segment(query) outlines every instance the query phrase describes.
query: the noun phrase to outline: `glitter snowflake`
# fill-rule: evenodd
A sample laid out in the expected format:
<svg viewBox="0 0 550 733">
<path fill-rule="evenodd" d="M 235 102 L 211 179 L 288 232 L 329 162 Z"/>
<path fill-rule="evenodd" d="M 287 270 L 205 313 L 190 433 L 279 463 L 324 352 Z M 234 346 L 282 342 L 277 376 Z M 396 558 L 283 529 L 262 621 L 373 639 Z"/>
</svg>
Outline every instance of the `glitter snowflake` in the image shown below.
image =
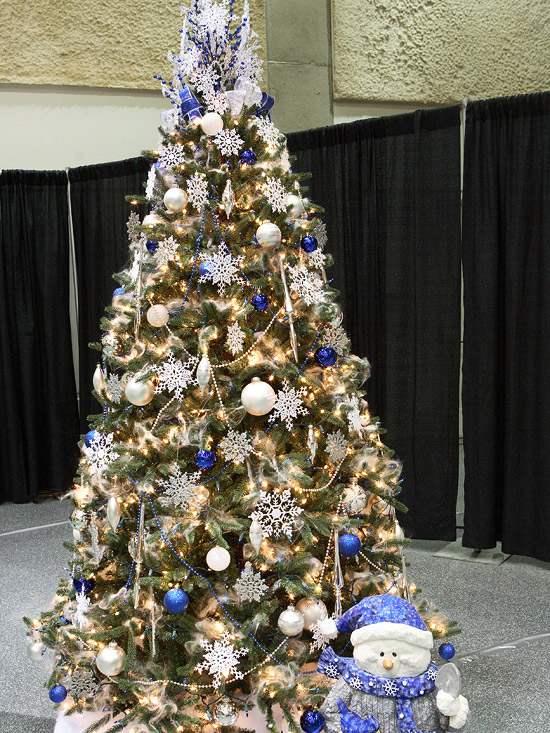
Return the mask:
<svg viewBox="0 0 550 733">
<path fill-rule="evenodd" d="M 207 252 L 201 254 L 201 260 L 206 263 L 204 274 L 199 279 L 199 283 L 210 282 L 218 287 L 218 293 L 222 298 L 225 294 L 225 288 L 233 283 L 244 283 L 243 279 L 240 274 L 240 266 L 244 260 L 244 256 L 233 257 L 229 249 L 223 241 L 218 247 L 216 252 L 213 254 Z"/>
<path fill-rule="evenodd" d="M 185 150 L 182 145 L 174 144 L 175 145 L 170 144 L 161 147 L 158 162 L 159 166 L 163 168 L 171 168 L 175 166 L 183 164 L 185 161 Z"/>
<path fill-rule="evenodd" d="M 173 353 L 170 353 L 168 357 L 162 364 L 154 366 L 153 369 L 158 376 L 158 382 L 154 392 L 159 393 L 166 391 L 178 399 L 182 400 L 184 390 L 190 385 L 196 384 L 193 373 L 198 362 L 198 357 L 190 357 L 187 362 L 175 359 Z"/>
<path fill-rule="evenodd" d="M 356 676 L 355 676 L 350 679 L 349 684 L 351 687 L 357 690 L 361 690 L 362 688 L 362 682 L 360 678 Z"/>
<path fill-rule="evenodd" d="M 187 181 L 186 185 L 187 189 L 188 199 L 192 206 L 200 212 L 208 201 L 208 182 L 204 173 L 195 172 Z"/>
<path fill-rule="evenodd" d="M 242 330 L 237 322 L 236 322 L 230 326 L 227 331 L 226 346 L 228 350 L 234 356 L 242 352 L 244 346 L 245 334 Z"/>
<path fill-rule="evenodd" d="M 290 286 L 291 290 L 299 295 L 303 300 L 306 305 L 313 305 L 319 303 L 323 300 L 324 292 L 324 286 L 322 278 L 317 273 L 309 271 L 304 265 L 299 264 L 295 266 L 288 266 L 288 270 L 290 275 Z"/>
<path fill-rule="evenodd" d="M 319 650 L 324 649 L 330 642 L 331 638 L 323 633 L 320 620 L 311 628 L 312 638 L 312 648 Z M 338 667 L 335 662 L 330 662 L 325 669 L 324 674 L 329 677 L 339 677 Z"/>
<path fill-rule="evenodd" d="M 122 382 L 119 376 L 115 374 L 111 374 L 108 379 L 106 386 L 108 394 L 112 402 L 118 404 L 121 400 L 123 392 Z"/>
<path fill-rule="evenodd" d="M 288 488 L 281 492 L 260 492 L 259 499 L 254 512 L 250 516 L 250 520 L 258 522 L 264 538 L 271 537 L 277 538 L 284 535 L 291 541 L 297 518 L 303 511 L 296 503 Z"/>
<path fill-rule="evenodd" d="M 242 147 L 244 142 L 235 129 L 224 129 L 217 134 L 214 138 L 214 142 L 220 151 L 222 155 L 229 156 L 238 154 Z"/>
<path fill-rule="evenodd" d="M 213 91 L 218 80 L 218 75 L 215 70 L 215 69 L 210 66 L 203 66 L 194 70 L 190 76 L 190 80 L 197 91 L 207 94 Z"/>
<path fill-rule="evenodd" d="M 348 443 L 342 432 L 339 430 L 335 432 L 327 435 L 326 444 L 326 451 L 332 463 L 338 463 L 344 459 L 347 453 Z"/>
<path fill-rule="evenodd" d="M 140 218 L 136 212 L 131 212 L 127 221 L 126 225 L 127 229 L 128 237 L 131 242 L 135 240 L 139 237 L 141 224 Z"/>
<path fill-rule="evenodd" d="M 399 690 L 398 686 L 395 682 L 391 680 L 385 681 L 383 686 L 384 694 L 388 696 L 394 696 L 398 694 Z"/>
<path fill-rule="evenodd" d="M 285 423 L 288 430 L 292 430 L 294 426 L 294 422 L 299 416 L 308 414 L 308 410 L 303 404 L 302 398 L 307 394 L 307 390 L 304 386 L 298 389 L 291 387 L 288 381 L 284 380 L 282 389 L 278 390 L 276 401 L 274 405 L 272 414 L 269 419 L 270 423 L 280 420 Z"/>
<path fill-rule="evenodd" d="M 191 474 L 186 472 L 182 472 L 177 464 L 171 471 L 168 479 L 159 480 L 157 484 L 164 492 L 160 500 L 163 505 L 172 505 L 182 509 L 187 510 L 192 502 L 200 483 L 201 474 L 200 471 Z"/>
<path fill-rule="evenodd" d="M 274 212 L 285 212 L 287 208 L 287 201 L 288 193 L 279 179 L 271 177 L 267 177 L 266 182 L 264 185 L 264 194 L 269 204 Z"/>
<path fill-rule="evenodd" d="M 154 191 L 156 183 L 156 170 L 155 166 L 152 166 L 149 171 L 147 179 L 145 194 L 147 199 L 151 200 L 154 195 Z"/>
<path fill-rule="evenodd" d="M 319 249 L 324 249 L 328 241 L 327 231 L 325 222 L 320 222 L 312 231 L 312 235 L 316 237 L 318 244 Z"/>
<path fill-rule="evenodd" d="M 84 591 L 76 593 L 75 599 L 76 605 L 75 611 L 73 615 L 73 622 L 77 628 L 82 629 L 85 627 L 87 618 L 86 615 L 91 605 L 91 600 L 86 595 Z"/>
<path fill-rule="evenodd" d="M 307 255 L 307 261 L 309 265 L 316 269 L 320 269 L 324 268 L 326 260 L 326 256 L 319 246 L 317 249 Z"/>
<path fill-rule="evenodd" d="M 235 583 L 234 588 L 237 594 L 239 601 L 260 601 L 267 591 L 268 587 L 264 581 L 260 573 L 255 573 L 251 562 L 246 562 L 245 567 L 242 571 L 240 577 Z"/>
<path fill-rule="evenodd" d="M 107 332 L 102 335 L 101 342 L 106 349 L 113 350 L 117 348 L 118 344 L 117 338 L 113 332 Z"/>
<path fill-rule="evenodd" d="M 220 443 L 219 447 L 226 461 L 231 461 L 236 464 L 243 464 L 252 451 L 252 440 L 247 432 L 239 432 L 230 428 L 227 434 Z"/>
<path fill-rule="evenodd" d="M 350 340 L 341 324 L 336 322 L 328 325 L 325 329 L 322 336 L 323 344 L 330 346 L 341 356 L 345 354 L 349 350 L 350 344 Z"/>
<path fill-rule="evenodd" d="M 159 265 L 166 265 L 170 262 L 175 260 L 178 247 L 178 242 L 174 237 L 170 236 L 165 239 L 159 240 L 157 249 L 155 251 L 154 256 Z"/>
<path fill-rule="evenodd" d="M 111 463 L 119 458 L 119 454 L 114 451 L 113 447 L 114 433 L 103 434 L 98 431 L 94 431 L 94 436 L 91 441 L 89 446 L 84 446 L 83 450 L 90 464 L 90 471 L 94 474 L 101 475 L 104 471 Z"/>
<path fill-rule="evenodd" d="M 350 430 L 352 430 L 362 437 L 365 426 L 364 419 L 361 415 L 359 401 L 358 397 L 355 394 L 346 399 L 343 404 L 348 407 L 347 416 Z"/>
<path fill-rule="evenodd" d="M 205 93 L 204 96 L 205 102 L 208 110 L 216 112 L 221 115 L 228 109 L 228 102 L 225 93 L 212 89 Z"/>
<path fill-rule="evenodd" d="M 211 641 L 203 639 L 199 642 L 205 651 L 203 661 L 195 667 L 197 672 L 207 671 L 212 676 L 212 680 L 214 687 L 218 687 L 226 680 L 231 677 L 237 680 L 243 679 L 243 674 L 237 670 L 240 658 L 248 654 L 248 650 L 241 648 L 237 648 L 232 644 L 230 634 L 226 631 L 219 640 Z"/>
<path fill-rule="evenodd" d="M 276 152 L 282 141 L 282 134 L 278 128 L 266 117 L 261 117 L 254 120 L 259 135 L 266 145 L 268 150 L 272 154 Z"/>
<path fill-rule="evenodd" d="M 83 699 L 93 697 L 97 695 L 101 687 L 100 683 L 90 669 L 76 669 L 72 674 L 69 681 L 66 686 L 69 695 L 75 700 Z"/>
</svg>

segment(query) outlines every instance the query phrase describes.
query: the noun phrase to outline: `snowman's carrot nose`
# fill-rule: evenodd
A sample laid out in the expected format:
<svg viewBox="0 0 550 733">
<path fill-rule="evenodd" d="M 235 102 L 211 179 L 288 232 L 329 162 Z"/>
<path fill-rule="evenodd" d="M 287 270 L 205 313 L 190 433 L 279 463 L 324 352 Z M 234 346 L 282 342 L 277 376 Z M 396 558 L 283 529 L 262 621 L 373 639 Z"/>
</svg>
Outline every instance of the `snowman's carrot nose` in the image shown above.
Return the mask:
<svg viewBox="0 0 550 733">
<path fill-rule="evenodd" d="M 383 662 L 383 666 L 386 670 L 390 671 L 389 670 L 393 669 L 394 665 L 393 661 L 390 659 L 385 659 Z"/>
</svg>

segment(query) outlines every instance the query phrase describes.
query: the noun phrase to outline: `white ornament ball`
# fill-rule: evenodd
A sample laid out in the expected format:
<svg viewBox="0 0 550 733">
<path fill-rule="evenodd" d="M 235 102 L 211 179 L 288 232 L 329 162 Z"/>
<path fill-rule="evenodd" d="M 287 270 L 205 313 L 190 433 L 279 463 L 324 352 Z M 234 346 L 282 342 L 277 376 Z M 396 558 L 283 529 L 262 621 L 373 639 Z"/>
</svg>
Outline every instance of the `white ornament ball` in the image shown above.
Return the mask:
<svg viewBox="0 0 550 733">
<path fill-rule="evenodd" d="M 286 636 L 291 637 L 297 636 L 304 630 L 304 616 L 291 605 L 284 611 L 280 615 L 278 621 L 278 626 L 281 632 Z"/>
<path fill-rule="evenodd" d="M 93 379 L 93 386 L 96 393 L 101 394 L 106 386 L 106 382 L 104 373 L 99 363 L 98 363 L 94 372 Z"/>
<path fill-rule="evenodd" d="M 166 192 L 163 199 L 165 207 L 171 212 L 181 212 L 186 207 L 188 200 L 187 193 L 182 189 L 178 187 L 171 187 Z"/>
<path fill-rule="evenodd" d="M 168 323 L 169 319 L 169 311 L 165 306 L 161 304 L 157 304 L 150 307 L 147 311 L 146 317 L 148 322 L 151 326 L 159 328 L 164 326 Z"/>
<path fill-rule="evenodd" d="M 256 237 L 259 244 L 269 247 L 277 246 L 281 242 L 282 236 L 280 228 L 275 224 L 271 222 L 265 222 L 259 226 L 256 233 Z"/>
<path fill-rule="evenodd" d="M 351 515 L 358 514 L 363 511 L 367 504 L 367 495 L 364 489 L 360 486 L 356 484 L 352 484 L 344 489 L 343 500 L 343 508 L 346 513 Z"/>
<path fill-rule="evenodd" d="M 151 229 L 158 225 L 162 224 L 163 220 L 160 216 L 153 212 L 145 216 L 142 223 L 143 227 L 146 228 Z"/>
<path fill-rule="evenodd" d="M 302 615 L 304 619 L 304 628 L 309 631 L 311 631 L 318 621 L 328 617 L 328 612 L 326 607 L 322 600 L 313 598 L 302 598 L 297 604 L 296 608 Z"/>
<path fill-rule="evenodd" d="M 223 700 L 215 706 L 215 718 L 217 723 L 222 726 L 231 726 L 236 722 L 238 715 L 235 706 L 228 700 Z"/>
<path fill-rule="evenodd" d="M 202 118 L 200 123 L 203 131 L 207 136 L 213 136 L 219 133 L 223 129 L 224 125 L 222 117 L 218 113 L 214 112 L 207 112 Z"/>
<path fill-rule="evenodd" d="M 246 411 L 250 414 L 256 416 L 260 416 L 268 414 L 274 407 L 276 400 L 276 394 L 272 387 L 268 383 L 261 381 L 258 377 L 254 377 L 250 383 L 244 387 L 241 393 L 241 402 Z"/>
<path fill-rule="evenodd" d="M 143 382 L 132 379 L 130 379 L 125 388 L 125 395 L 129 402 L 137 406 L 145 406 L 153 399 L 154 395 L 153 387 L 147 382 Z"/>
<path fill-rule="evenodd" d="M 34 661 L 40 661 L 42 658 L 46 650 L 46 647 L 43 642 L 35 639 L 29 643 L 27 649 L 27 653 L 30 659 Z"/>
<path fill-rule="evenodd" d="M 209 550 L 206 557 L 206 561 L 209 568 L 214 571 L 219 572 L 226 570 L 229 566 L 231 562 L 231 557 L 229 552 L 224 548 L 220 546 L 216 546 Z"/>
<path fill-rule="evenodd" d="M 101 673 L 107 676 L 116 676 L 123 670 L 125 661 L 125 653 L 121 647 L 114 642 L 112 642 L 101 650 L 98 654 L 95 661 L 96 666 Z"/>
<path fill-rule="evenodd" d="M 305 210 L 302 198 L 294 194 L 288 194 L 286 202 L 287 203 L 287 207 L 290 206 L 290 213 L 293 218 L 300 218 L 305 214 Z"/>
</svg>

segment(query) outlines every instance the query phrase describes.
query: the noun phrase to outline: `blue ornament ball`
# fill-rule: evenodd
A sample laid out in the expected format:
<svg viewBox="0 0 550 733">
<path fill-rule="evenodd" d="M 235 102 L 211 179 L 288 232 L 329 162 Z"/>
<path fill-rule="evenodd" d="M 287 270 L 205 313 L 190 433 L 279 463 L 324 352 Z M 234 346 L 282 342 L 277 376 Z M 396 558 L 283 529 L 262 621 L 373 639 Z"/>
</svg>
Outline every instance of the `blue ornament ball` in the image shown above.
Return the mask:
<svg viewBox="0 0 550 733">
<path fill-rule="evenodd" d="M 189 604 L 189 596 L 185 591 L 179 588 L 174 588 L 168 591 L 167 591 L 164 597 L 163 602 L 166 609 L 170 614 L 176 614 L 183 613 L 187 608 Z"/>
<path fill-rule="evenodd" d="M 352 557 L 356 556 L 361 548 L 361 540 L 357 535 L 349 532 L 341 533 L 338 540 L 339 550 L 344 557 Z"/>
<path fill-rule="evenodd" d="M 316 250 L 318 246 L 318 242 L 316 237 L 312 235 L 305 235 L 301 241 L 301 248 L 307 253 L 311 253 Z"/>
<path fill-rule="evenodd" d="M 336 352 L 333 347 L 328 346 L 320 347 L 315 353 L 315 359 L 318 364 L 324 368 L 334 366 L 337 360 L 337 356 Z"/>
<path fill-rule="evenodd" d="M 261 312 L 266 310 L 268 306 L 268 300 L 266 296 L 260 293 L 258 293 L 252 297 L 251 302 L 253 306 L 256 310 Z"/>
<path fill-rule="evenodd" d="M 91 447 L 90 446 L 96 435 L 96 431 L 94 430 L 89 430 L 84 437 L 84 442 L 87 447 Z"/>
<path fill-rule="evenodd" d="M 70 625 L 71 623 L 71 621 L 64 615 L 60 615 L 59 620 L 60 624 L 65 625 Z"/>
<path fill-rule="evenodd" d="M 57 704 L 63 702 L 66 698 L 68 693 L 66 688 L 62 685 L 56 685 L 49 689 L 49 698 L 52 702 Z"/>
<path fill-rule="evenodd" d="M 240 160 L 241 164 L 246 165 L 254 165 L 257 161 L 257 157 L 253 150 L 249 149 L 245 149 L 240 155 Z"/>
<path fill-rule="evenodd" d="M 213 467 L 216 461 L 216 452 L 209 450 L 198 450 L 195 456 L 195 465 L 202 470 L 207 470 Z"/>
<path fill-rule="evenodd" d="M 147 240 L 146 247 L 148 251 L 152 254 L 155 253 L 158 248 L 158 242 L 154 240 Z"/>
<path fill-rule="evenodd" d="M 438 651 L 441 658 L 446 661 L 450 661 L 455 656 L 456 652 L 454 645 L 449 642 L 441 644 Z"/>
<path fill-rule="evenodd" d="M 82 578 L 73 578 L 73 587 L 78 594 L 83 592 L 86 596 L 92 591 L 95 586 L 95 581 L 92 579 L 86 579 Z"/>
<path fill-rule="evenodd" d="M 204 276 L 208 274 L 210 269 L 210 263 L 206 262 L 201 262 L 199 266 L 199 272 L 201 276 Z"/>
<path fill-rule="evenodd" d="M 124 287 L 117 287 L 113 292 L 113 297 L 117 297 L 122 296 L 125 294 L 125 291 Z"/>
<path fill-rule="evenodd" d="M 300 719 L 300 726 L 305 733 L 320 733 L 323 729 L 325 725 L 325 720 L 323 714 L 316 710 L 310 709 L 303 713 Z"/>
</svg>

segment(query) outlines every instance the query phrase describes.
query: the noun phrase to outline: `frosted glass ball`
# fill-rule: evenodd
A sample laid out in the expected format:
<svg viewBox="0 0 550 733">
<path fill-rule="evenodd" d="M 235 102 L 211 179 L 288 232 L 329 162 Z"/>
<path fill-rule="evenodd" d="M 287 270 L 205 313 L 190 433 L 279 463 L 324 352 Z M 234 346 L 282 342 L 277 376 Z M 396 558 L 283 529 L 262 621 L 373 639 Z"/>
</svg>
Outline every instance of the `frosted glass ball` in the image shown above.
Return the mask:
<svg viewBox="0 0 550 733">
<path fill-rule="evenodd" d="M 157 304 L 150 307 L 147 312 L 146 317 L 148 322 L 151 326 L 159 328 L 164 326 L 168 323 L 169 319 L 169 311 L 165 306 L 161 304 Z"/>
<path fill-rule="evenodd" d="M 256 416 L 260 416 L 268 414 L 274 407 L 276 400 L 276 394 L 271 385 L 261 380 L 255 376 L 250 383 L 244 387 L 241 393 L 241 402 L 246 411 L 250 414 Z"/>
<path fill-rule="evenodd" d="M 314 598 L 302 598 L 297 604 L 296 608 L 302 615 L 304 619 L 304 628 L 309 631 L 321 620 L 328 617 L 328 612 L 326 607 L 322 600 Z"/>
<path fill-rule="evenodd" d="M 214 571 L 219 572 L 223 571 L 228 568 L 231 562 L 231 557 L 229 552 L 224 548 L 220 546 L 216 546 L 209 550 L 206 557 L 206 561 L 209 568 Z"/>
<path fill-rule="evenodd" d="M 286 636 L 291 637 L 298 636 L 304 629 L 304 616 L 292 606 L 289 606 L 286 610 L 281 613 L 278 620 L 278 626 L 281 632 Z"/>
<path fill-rule="evenodd" d="M 154 227 L 163 223 L 163 219 L 158 215 L 153 212 L 144 217 L 142 224 L 143 227 L 150 229 L 154 228 Z"/>
<path fill-rule="evenodd" d="M 107 676 L 116 676 L 123 670 L 125 661 L 125 653 L 122 648 L 118 646 L 115 642 L 113 642 L 102 649 L 98 654 L 95 661 L 96 666 L 101 673 Z"/>
<path fill-rule="evenodd" d="M 219 133 L 223 129 L 224 125 L 222 117 L 218 113 L 214 112 L 207 112 L 203 117 L 200 122 L 203 132 L 208 136 L 213 136 Z"/>
<path fill-rule="evenodd" d="M 186 207 L 188 200 L 186 192 L 182 189 L 178 187 L 172 187 L 167 190 L 164 196 L 164 204 L 167 209 L 172 212 L 180 212 Z"/>
<path fill-rule="evenodd" d="M 266 222 L 261 224 L 256 233 L 256 237 L 259 244 L 270 247 L 276 246 L 281 243 L 282 236 L 280 228 L 275 224 L 271 222 Z"/>
<path fill-rule="evenodd" d="M 132 379 L 130 379 L 125 388 L 125 395 L 129 402 L 137 406 L 144 406 L 151 402 L 154 396 L 154 391 L 151 385 L 147 382 L 143 382 Z"/>
</svg>

